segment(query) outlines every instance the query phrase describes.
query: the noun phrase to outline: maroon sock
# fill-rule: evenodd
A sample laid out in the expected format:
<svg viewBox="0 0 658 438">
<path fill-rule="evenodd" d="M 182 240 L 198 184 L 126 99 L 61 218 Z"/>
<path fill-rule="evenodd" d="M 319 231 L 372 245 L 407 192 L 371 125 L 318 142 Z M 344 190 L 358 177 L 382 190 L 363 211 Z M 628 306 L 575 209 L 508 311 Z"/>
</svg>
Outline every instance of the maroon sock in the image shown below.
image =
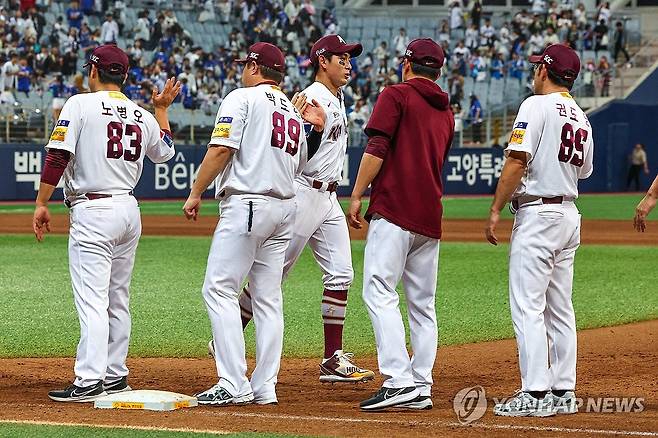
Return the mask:
<svg viewBox="0 0 658 438">
<path fill-rule="evenodd" d="M 333 291 L 325 289 L 323 293 L 322 308 L 322 312 L 324 331 L 324 358 L 330 358 L 336 350 L 342 350 L 342 338 L 343 326 L 347 301 L 347 290 Z"/>
</svg>

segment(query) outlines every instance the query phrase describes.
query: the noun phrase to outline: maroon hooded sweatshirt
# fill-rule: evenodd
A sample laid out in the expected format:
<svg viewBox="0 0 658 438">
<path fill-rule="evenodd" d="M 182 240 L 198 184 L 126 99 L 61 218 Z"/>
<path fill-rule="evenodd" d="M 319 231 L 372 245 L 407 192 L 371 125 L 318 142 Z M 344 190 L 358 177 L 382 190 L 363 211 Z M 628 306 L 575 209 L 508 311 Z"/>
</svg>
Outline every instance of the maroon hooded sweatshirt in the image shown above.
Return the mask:
<svg viewBox="0 0 658 438">
<path fill-rule="evenodd" d="M 383 166 L 371 186 L 370 204 L 365 216 L 368 221 L 377 214 L 404 229 L 432 238 L 441 239 L 442 199 L 443 192 L 442 171 L 454 134 L 454 118 L 450 108 L 448 95 L 434 82 L 421 78 L 416 78 L 385 88 L 378 98 L 371 117 L 365 129 L 370 140 L 364 152 L 383 159 Z"/>
</svg>

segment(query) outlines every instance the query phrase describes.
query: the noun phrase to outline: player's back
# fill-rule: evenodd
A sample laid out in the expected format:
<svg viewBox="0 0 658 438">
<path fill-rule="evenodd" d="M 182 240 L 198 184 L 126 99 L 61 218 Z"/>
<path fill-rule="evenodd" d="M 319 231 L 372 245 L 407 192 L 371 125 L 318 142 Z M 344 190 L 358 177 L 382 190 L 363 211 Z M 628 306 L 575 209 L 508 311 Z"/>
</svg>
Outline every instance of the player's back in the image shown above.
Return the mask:
<svg viewBox="0 0 658 438">
<path fill-rule="evenodd" d="M 586 115 L 568 92 L 556 92 L 551 94 L 531 96 L 522 105 L 517 116 L 510 143 L 510 149 L 515 149 L 520 145 L 530 153 L 527 172 L 516 192 L 517 196 L 525 195 L 540 196 L 564 196 L 577 199 L 578 193 L 578 180 L 587 178 L 592 174 L 593 151 L 592 129 Z"/>
<path fill-rule="evenodd" d="M 100 91 L 92 93 L 79 94 L 70 98 L 65 106 L 49 143 L 51 147 L 71 148 L 74 155 L 65 173 L 66 195 L 73 196 L 88 193 L 120 194 L 129 192 L 134 189 L 142 173 L 144 156 L 148 154 L 153 161 L 159 162 L 168 160 L 174 152 L 172 143 L 169 149 L 156 147 L 160 141 L 160 128 L 153 115 L 128 99 L 123 93 L 116 91 Z M 66 143 L 64 147 L 57 143 Z"/>
<path fill-rule="evenodd" d="M 306 140 L 303 129 L 303 122 L 301 117 L 285 94 L 276 85 L 262 84 L 254 87 L 241 88 L 233 91 L 226 96 L 219 109 L 214 130 L 209 144 L 221 145 L 237 150 L 217 180 L 216 197 L 221 198 L 234 194 L 260 194 L 285 199 L 292 198 L 294 194 L 293 180 L 306 162 Z"/>
</svg>

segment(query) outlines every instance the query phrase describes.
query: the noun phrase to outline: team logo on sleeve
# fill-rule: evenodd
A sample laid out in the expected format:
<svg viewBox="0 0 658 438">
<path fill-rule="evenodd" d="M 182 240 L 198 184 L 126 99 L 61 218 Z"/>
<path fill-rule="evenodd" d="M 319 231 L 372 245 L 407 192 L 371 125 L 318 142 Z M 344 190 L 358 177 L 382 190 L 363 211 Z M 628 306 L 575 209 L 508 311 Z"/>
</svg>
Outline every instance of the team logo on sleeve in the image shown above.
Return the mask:
<svg viewBox="0 0 658 438">
<path fill-rule="evenodd" d="M 528 123 L 526 122 L 517 122 L 514 126 L 509 142 L 511 144 L 522 144 Z"/>
<path fill-rule="evenodd" d="M 217 123 L 211 135 L 211 138 L 229 138 L 231 129 L 232 117 L 220 117 L 217 121 Z"/>
<path fill-rule="evenodd" d="M 50 141 L 54 141 L 63 142 L 65 139 L 68 128 L 70 121 L 68 120 L 59 120 L 56 125 L 50 137 Z"/>
<path fill-rule="evenodd" d="M 160 136 L 163 142 L 170 148 L 172 148 L 174 145 L 173 138 L 167 133 L 161 130 L 160 132 Z"/>
</svg>

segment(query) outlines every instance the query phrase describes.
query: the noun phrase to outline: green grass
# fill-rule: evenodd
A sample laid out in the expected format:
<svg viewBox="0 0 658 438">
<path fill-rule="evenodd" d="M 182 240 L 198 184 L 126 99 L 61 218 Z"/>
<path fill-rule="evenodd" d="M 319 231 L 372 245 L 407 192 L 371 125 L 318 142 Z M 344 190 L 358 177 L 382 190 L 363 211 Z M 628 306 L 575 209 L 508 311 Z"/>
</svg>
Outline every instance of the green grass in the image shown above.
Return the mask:
<svg viewBox="0 0 658 438">
<path fill-rule="evenodd" d="M 582 195 L 577 202 L 579 208 L 584 218 L 590 219 L 629 220 L 633 218 L 635 207 L 643 196 L 639 194 L 596 194 L 594 195 Z M 479 197 L 444 197 L 444 219 L 486 219 L 492 199 L 489 195 Z M 140 201 L 141 210 L 143 215 L 182 215 L 183 200 L 176 201 Z M 22 203 L 18 204 L 0 204 L 0 213 L 33 213 L 33 205 L 29 203 Z M 203 200 L 201 214 L 205 216 L 217 215 L 218 209 L 217 202 L 211 199 Z M 69 210 L 60 202 L 53 202 L 50 206 L 52 214 L 63 214 Z M 512 218 L 510 212 L 506 208 L 503 212 L 503 217 Z M 344 210 L 347 206 L 348 200 L 341 200 Z M 364 212 L 367 207 L 367 202 L 364 202 Z M 658 213 L 654 212 L 653 217 L 658 217 Z"/>
<path fill-rule="evenodd" d="M 201 292 L 210 238 L 143 237 L 139 247 L 131 291 L 131 308 L 133 316 L 133 331 L 130 354 L 134 356 L 205 356 L 210 327 Z M 66 236 L 49 235 L 43 244 L 36 244 L 31 235 L 1 235 L 0 270 L 0 306 L 3 310 L 0 357 L 74 356 L 79 334 L 78 320 L 73 303 L 67 264 Z M 513 337 L 509 312 L 507 285 L 507 247 L 473 243 L 442 243 L 437 301 L 441 343 L 445 345 Z M 655 292 L 655 247 L 635 247 L 586 245 L 578 251 L 575 270 L 574 302 L 579 328 L 612 325 L 658 317 L 658 296 Z M 321 274 L 310 253 L 306 250 L 284 287 L 286 326 L 284 348 L 287 356 L 316 357 L 322 350 L 322 324 L 320 314 Z M 370 321 L 361 299 L 364 242 L 354 242 L 353 247 L 355 281 L 351 290 L 345 332 L 345 348 L 358 354 L 373 354 L 375 345 Z M 253 354 L 253 327 L 247 329 L 248 351 Z"/>
<path fill-rule="evenodd" d="M 222 435 L 207 433 L 149 430 L 139 430 L 124 428 L 101 428 L 89 426 L 63 426 L 5 423 L 0 421 L 0 436 L 7 438 L 40 438 L 44 437 L 55 438 L 78 438 L 97 437 L 101 436 L 106 438 L 217 438 L 218 436 L 230 438 L 271 438 L 278 437 L 282 438 L 293 437 L 293 435 L 289 435 L 265 433 L 233 433 Z"/>
</svg>

